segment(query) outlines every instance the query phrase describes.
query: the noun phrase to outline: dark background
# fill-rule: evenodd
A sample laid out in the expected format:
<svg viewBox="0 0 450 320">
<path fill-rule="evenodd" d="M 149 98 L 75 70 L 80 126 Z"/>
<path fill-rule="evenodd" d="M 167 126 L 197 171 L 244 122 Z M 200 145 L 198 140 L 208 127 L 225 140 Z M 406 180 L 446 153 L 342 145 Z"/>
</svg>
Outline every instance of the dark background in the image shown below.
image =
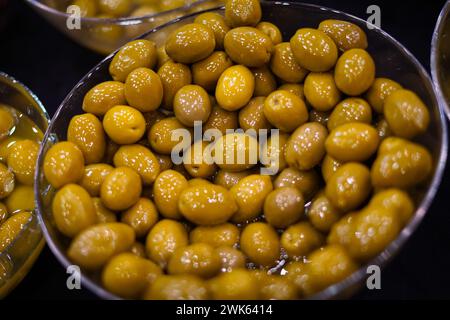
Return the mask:
<svg viewBox="0 0 450 320">
<path fill-rule="evenodd" d="M 0 70 L 13 76 L 28 86 L 42 101 L 51 115 L 76 83 L 95 65 L 101 60 L 101 56 L 81 47 L 60 33 L 29 8 L 23 1 L 12 0 L 6 10 L 2 5 L 8 1 L 0 0 Z M 353 298 L 358 299 L 403 299 L 450 298 L 450 231 L 449 203 L 446 197 L 450 190 L 450 166 L 448 166 L 439 191 L 431 208 L 421 225 L 402 251 L 382 272 L 382 289 L 373 291 L 363 290 Z M 342 10 L 363 18 L 367 17 L 366 10 L 369 5 L 376 4 L 380 6 L 382 28 L 396 38 L 411 51 L 429 71 L 430 40 L 438 15 L 445 1 L 419 1 L 329 0 L 310 2 Z M 21 284 L 10 295 L 8 299 L 84 299 L 96 298 L 86 290 L 69 291 L 66 286 L 67 275 L 48 248 L 46 247 L 31 271 Z"/>
</svg>

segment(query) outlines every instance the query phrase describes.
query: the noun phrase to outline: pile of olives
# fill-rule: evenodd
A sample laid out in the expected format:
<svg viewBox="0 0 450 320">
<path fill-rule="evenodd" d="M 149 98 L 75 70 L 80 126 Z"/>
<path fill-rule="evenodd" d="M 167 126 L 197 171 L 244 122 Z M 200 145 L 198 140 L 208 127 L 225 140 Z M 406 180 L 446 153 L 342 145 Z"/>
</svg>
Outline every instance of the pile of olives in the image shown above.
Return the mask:
<svg viewBox="0 0 450 320">
<path fill-rule="evenodd" d="M 425 132 L 429 123 L 429 111 L 418 96 L 391 79 L 376 78 L 376 65 L 367 50 L 368 44 L 364 30 L 347 21 L 325 20 L 316 28 L 301 28 L 286 42 L 277 26 L 261 19 L 261 8 L 258 0 L 227 0 L 224 16 L 213 12 L 199 14 L 193 22 L 180 27 L 167 37 L 165 45 L 159 48 L 150 40 L 134 40 L 120 49 L 110 63 L 109 70 L 112 80 L 100 83 L 85 94 L 82 108 L 85 113 L 73 117 L 67 131 L 67 140 L 56 144 L 46 153 L 43 168 L 46 179 L 56 190 L 52 205 L 54 221 L 59 231 L 71 240 L 67 253 L 71 261 L 87 272 L 100 273 L 104 288 L 123 298 L 166 299 L 293 299 L 310 296 L 346 278 L 360 266 L 383 251 L 413 216 L 415 205 L 408 192 L 428 179 L 433 169 L 433 160 L 428 150 L 411 140 Z M 202 121 L 204 130 L 213 128 L 225 134 L 214 141 L 216 153 L 228 156 L 234 149 L 249 153 L 245 140 L 255 139 L 243 131 L 228 133 L 227 129 L 279 129 L 276 145 L 271 135 L 260 152 L 278 155 L 276 176 L 264 175 L 259 171 L 262 163 L 221 163 L 173 164 L 170 154 L 178 142 L 171 139 L 171 133 L 177 129 L 192 130 L 195 121 Z M 208 143 L 199 139 L 182 153 L 186 160 L 196 156 L 194 146 L 205 149 Z"/>
</svg>

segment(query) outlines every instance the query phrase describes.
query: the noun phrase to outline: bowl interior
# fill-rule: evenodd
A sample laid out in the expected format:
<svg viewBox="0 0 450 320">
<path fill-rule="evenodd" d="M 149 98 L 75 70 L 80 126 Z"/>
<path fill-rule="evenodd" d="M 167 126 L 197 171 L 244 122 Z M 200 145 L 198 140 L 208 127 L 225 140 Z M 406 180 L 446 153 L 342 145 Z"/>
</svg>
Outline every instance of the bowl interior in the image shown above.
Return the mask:
<svg viewBox="0 0 450 320">
<path fill-rule="evenodd" d="M 423 100 L 430 110 L 431 122 L 429 131 L 419 139 L 432 153 L 435 162 L 433 178 L 422 189 L 418 190 L 414 197 L 418 208 L 415 216 L 405 228 L 396 240 L 381 254 L 368 264 L 382 265 L 393 256 L 415 229 L 423 217 L 437 189 L 445 165 L 447 141 L 445 125 L 432 84 L 425 70 L 409 52 L 390 36 L 378 29 L 369 29 L 365 21 L 337 11 L 312 5 L 280 2 L 262 2 L 263 19 L 275 23 L 282 31 L 284 41 L 288 41 L 298 28 L 305 27 L 317 27 L 322 20 L 329 19 L 338 19 L 350 21 L 357 24 L 366 31 L 369 43 L 368 50 L 375 60 L 377 67 L 377 77 L 386 77 L 394 79 L 404 86 L 416 92 Z M 63 265 L 67 267 L 70 263 L 66 255 L 67 241 L 54 227 L 50 206 L 51 194 L 51 189 L 43 177 L 42 172 L 43 154 L 54 141 L 65 139 L 68 124 L 72 116 L 82 113 L 81 105 L 84 96 L 89 89 L 100 82 L 110 80 L 108 72 L 108 66 L 112 58 L 111 54 L 87 74 L 75 87 L 63 102 L 54 117 L 45 138 L 45 142 L 39 158 L 39 170 L 37 174 L 36 193 L 43 229 L 50 247 Z M 332 286 L 318 294 L 313 298 L 333 298 L 346 296 L 354 290 L 366 275 L 366 270 L 364 267 L 342 282 Z M 180 26 L 193 21 L 196 15 L 192 15 L 177 20 L 149 32 L 142 37 L 154 40 L 159 45 L 163 44 L 169 33 Z M 83 278 L 87 287 L 103 298 L 117 298 L 98 286 L 98 280 L 89 275 Z M 210 11 L 223 12 L 223 8 L 218 8 Z"/>
</svg>

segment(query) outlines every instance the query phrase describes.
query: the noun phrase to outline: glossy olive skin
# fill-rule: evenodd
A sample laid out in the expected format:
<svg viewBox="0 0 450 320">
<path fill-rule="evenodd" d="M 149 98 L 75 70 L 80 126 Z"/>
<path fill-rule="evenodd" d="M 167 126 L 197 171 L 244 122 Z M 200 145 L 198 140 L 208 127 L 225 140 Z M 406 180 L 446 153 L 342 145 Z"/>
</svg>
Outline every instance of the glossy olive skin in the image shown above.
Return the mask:
<svg viewBox="0 0 450 320">
<path fill-rule="evenodd" d="M 134 108 L 124 105 L 122 106 L 116 106 L 110 109 L 105 115 L 103 119 L 103 126 L 106 133 L 112 141 L 118 144 L 131 144 L 135 143 L 141 139 L 145 132 L 146 126 L 145 119 L 140 111 Z"/>
<path fill-rule="evenodd" d="M 308 71 L 299 65 L 296 60 L 292 52 L 291 46 L 289 42 L 283 42 L 276 45 L 271 56 L 270 67 L 273 73 L 278 77 L 284 81 L 290 83 L 297 83 L 303 81 L 306 76 Z"/>
<path fill-rule="evenodd" d="M 326 196 L 324 192 L 322 191 L 313 199 L 308 211 L 308 217 L 311 224 L 316 229 L 322 232 L 326 232 L 330 231 L 332 227 L 341 217 L 341 213 L 332 205 L 330 201 Z"/>
<path fill-rule="evenodd" d="M 95 115 L 88 113 L 75 116 L 71 119 L 67 132 L 67 140 L 77 145 L 83 154 L 86 164 L 98 163 L 103 159 L 106 147 L 105 134 L 100 120 Z"/>
<path fill-rule="evenodd" d="M 305 78 L 304 89 L 304 93 L 307 100 L 315 110 L 320 111 L 329 111 L 334 108 L 341 99 L 341 94 L 336 86 L 332 73 L 318 73 L 312 72 Z"/>
<path fill-rule="evenodd" d="M 295 284 L 285 277 L 278 275 L 267 275 L 264 273 L 260 280 L 260 293 L 261 299 L 266 300 L 294 300 L 299 298 L 299 290 Z M 255 273 L 261 273 L 258 269 Z"/>
<path fill-rule="evenodd" d="M 315 230 L 313 226 L 307 222 L 301 222 L 291 226 L 284 231 L 281 237 L 281 245 L 286 251 L 288 255 L 291 259 L 295 259 L 300 258 L 305 256 L 322 245 L 324 241 L 324 237 L 316 230 Z"/>
<path fill-rule="evenodd" d="M 190 175 L 195 178 L 208 178 L 214 175 L 217 170 L 217 166 L 213 162 L 214 160 L 211 154 L 213 150 L 209 143 L 205 141 L 199 140 L 190 146 L 185 152 L 183 156 L 183 163 L 185 168 Z M 205 158 L 205 153 L 210 154 Z"/>
<path fill-rule="evenodd" d="M 223 47 L 224 38 L 226 34 L 231 28 L 227 25 L 223 16 L 217 13 L 211 12 L 207 12 L 197 16 L 194 21 L 196 23 L 202 24 L 210 28 L 214 32 L 216 47 L 216 49 L 222 49 Z"/>
<path fill-rule="evenodd" d="M 232 172 L 223 170 L 219 170 L 215 176 L 214 181 L 215 184 L 220 185 L 228 189 L 230 189 L 240 181 L 241 179 L 250 175 L 254 172 L 250 170 L 238 172 Z"/>
<path fill-rule="evenodd" d="M 121 48 L 111 61 L 109 68 L 109 71 L 112 77 L 116 81 L 124 82 L 130 72 L 140 67 L 143 67 L 151 69 L 155 66 L 157 58 L 156 47 L 155 43 L 153 41 L 142 39 L 129 42 Z"/>
<path fill-rule="evenodd" d="M 104 115 L 108 110 L 117 105 L 124 105 L 126 102 L 124 91 L 124 85 L 122 82 L 114 81 L 107 81 L 99 84 L 94 87 L 88 91 L 83 100 L 82 108 L 85 112 L 94 114 L 98 116 Z"/>
<path fill-rule="evenodd" d="M 140 198 L 132 207 L 122 213 L 121 222 L 125 223 L 131 226 L 135 232 L 137 238 L 146 236 L 151 228 L 154 226 L 158 219 L 158 213 L 157 209 L 155 205 L 150 199 L 144 198 Z"/>
<path fill-rule="evenodd" d="M 254 68 L 251 70 L 254 76 L 255 80 L 255 87 L 253 95 L 256 97 L 263 96 L 263 97 L 268 96 L 271 92 L 275 90 L 277 86 L 276 78 L 269 69 L 265 66 L 257 68 Z"/>
<path fill-rule="evenodd" d="M 216 45 L 214 32 L 208 27 L 202 24 L 196 23 L 190 23 L 179 28 L 169 35 L 166 41 L 165 48 L 168 55 L 174 61 L 187 64 L 194 63 L 208 57 L 213 51 Z"/>
<path fill-rule="evenodd" d="M 92 202 L 94 206 L 95 211 L 97 220 L 97 223 L 101 224 L 102 223 L 117 222 L 117 218 L 115 213 L 104 206 L 100 198 L 94 197 L 96 198 L 92 198 Z"/>
<path fill-rule="evenodd" d="M 66 236 L 73 238 L 75 236 L 83 230 L 97 222 L 96 212 L 91 198 L 88 192 L 80 186 L 73 184 L 68 184 L 59 190 L 56 194 L 53 200 L 52 205 L 53 216 L 58 230 Z"/>
<path fill-rule="evenodd" d="M 229 272 L 235 269 L 241 268 L 245 268 L 246 264 L 246 258 L 244 254 L 239 250 L 235 248 L 228 246 L 221 246 L 215 249 L 219 255 L 221 262 L 221 272 Z"/>
<path fill-rule="evenodd" d="M 190 187 L 184 190 L 180 195 L 178 202 L 178 208 L 182 215 L 188 220 L 198 225 L 215 225 L 227 222 L 237 211 L 238 209 L 237 203 L 233 197 L 232 193 L 223 187 L 211 184 Z"/>
<path fill-rule="evenodd" d="M 170 155 L 174 147 L 180 142 L 181 138 L 177 141 L 172 141 L 172 133 L 174 130 L 187 129 L 176 117 L 168 117 L 154 124 L 148 133 L 148 139 L 153 150 L 161 154 L 166 155 Z"/>
<path fill-rule="evenodd" d="M 213 91 L 215 88 L 220 76 L 225 70 L 233 65 L 232 61 L 225 52 L 221 51 L 214 51 L 211 55 L 204 59 L 193 64 L 191 67 L 193 83 L 198 85 L 202 87 L 208 91 Z"/>
<path fill-rule="evenodd" d="M 228 111 L 235 111 L 245 106 L 249 101 L 253 95 L 255 84 L 255 80 L 251 71 L 243 65 L 236 65 L 228 68 L 221 74 L 216 87 L 215 96 L 219 106 Z"/>
<path fill-rule="evenodd" d="M 276 189 L 280 188 L 289 187 L 293 187 L 299 190 L 302 194 L 305 200 L 310 200 L 318 190 L 320 185 L 320 178 L 315 170 L 301 171 L 294 168 L 288 167 L 283 170 L 276 178 L 274 182 L 274 186 Z"/>
<path fill-rule="evenodd" d="M 147 258 L 146 256 L 145 247 L 141 242 L 137 242 L 137 241 L 130 247 L 129 252 L 131 253 L 138 257 L 143 258 Z"/>
<path fill-rule="evenodd" d="M 44 175 L 48 182 L 55 188 L 59 188 L 66 184 L 79 182 L 82 179 L 84 167 L 84 158 L 80 149 L 74 144 L 70 142 L 59 142 L 51 147 L 47 152 L 44 159 Z"/>
<path fill-rule="evenodd" d="M 161 215 L 167 218 L 178 219 L 182 217 L 178 207 L 178 201 L 181 194 L 188 186 L 188 182 L 185 177 L 181 174 L 173 170 L 168 170 L 161 173 L 157 178 L 154 184 L 153 190 L 154 194 L 154 200 L 157 207 Z"/>
<path fill-rule="evenodd" d="M 393 133 L 390 127 L 385 118 L 381 117 L 378 121 L 377 120 L 376 127 L 380 141 L 384 140 L 384 139 L 393 135 Z"/>
<path fill-rule="evenodd" d="M 134 242 L 135 240 L 134 230 L 126 224 L 114 222 L 115 223 L 108 223 L 91 226 L 80 233 L 72 240 L 67 253 L 69 258 L 75 263 L 86 270 L 97 270 L 104 266 L 112 257 L 120 253 L 128 251 Z"/>
<path fill-rule="evenodd" d="M 384 106 L 384 115 L 393 133 L 397 136 L 407 139 L 411 139 L 425 132 L 427 129 L 430 122 L 430 115 L 427 107 L 417 95 L 411 91 L 403 89 L 400 89 L 393 92 L 385 99 Z"/>
<path fill-rule="evenodd" d="M 367 100 L 377 113 L 383 113 L 384 107 L 384 102 L 389 95 L 393 92 L 397 90 L 402 89 L 402 86 L 398 83 L 390 79 L 386 78 L 376 78 L 366 94 Z"/>
<path fill-rule="evenodd" d="M 225 9 L 225 20 L 228 25 L 233 28 L 243 26 L 256 26 L 261 19 L 262 13 L 260 3 L 258 0 L 231 0 L 226 2 Z"/>
<path fill-rule="evenodd" d="M 142 112 L 148 112 L 156 110 L 161 104 L 163 96 L 163 85 L 157 73 L 150 69 L 141 67 L 134 70 L 127 76 L 124 91 L 125 97 L 129 105 Z"/>
<path fill-rule="evenodd" d="M 241 128 L 245 131 L 250 129 L 254 129 L 257 133 L 261 129 L 270 129 L 271 125 L 266 118 L 264 114 L 264 107 L 265 97 L 256 97 L 251 99 L 247 105 L 239 111 L 239 123 Z"/>
<path fill-rule="evenodd" d="M 379 138 L 377 130 L 368 124 L 356 122 L 351 122 L 342 125 L 332 130 L 326 140 L 325 145 L 327 153 L 332 157 L 339 161 L 345 162 L 354 161 L 364 161 L 370 158 L 377 150 L 379 143 Z"/>
<path fill-rule="evenodd" d="M 265 166 L 271 173 L 275 174 L 280 172 L 287 167 L 287 163 L 284 156 L 287 143 L 289 138 L 289 134 L 281 133 L 271 135 L 263 146 L 261 152 L 260 162 L 265 165 Z"/>
<path fill-rule="evenodd" d="M 113 171 L 113 167 L 107 164 L 101 163 L 95 164 L 88 165 L 84 168 L 84 172 L 82 178 L 79 183 L 92 197 L 97 197 L 100 193 L 100 188 L 103 182 L 107 175 Z"/>
<path fill-rule="evenodd" d="M 266 21 L 262 21 L 256 25 L 256 28 L 266 34 L 271 40 L 274 45 L 276 45 L 282 42 L 282 35 L 280 30 L 277 26 L 272 23 Z"/>
<path fill-rule="evenodd" d="M 21 212 L 12 216 L 1 225 L 0 226 L 0 250 L 3 251 L 9 247 L 12 242 L 20 235 L 21 231 L 25 229 L 27 224 L 32 218 L 31 212 Z M 16 250 L 17 255 L 17 247 Z"/>
<path fill-rule="evenodd" d="M 352 122 L 359 122 L 369 124 L 372 122 L 372 113 L 371 106 L 364 100 L 360 98 L 349 98 L 340 102 L 333 110 L 327 122 L 327 126 L 329 131 L 331 131 L 341 125 Z"/>
<path fill-rule="evenodd" d="M 306 69 L 313 72 L 324 72 L 330 70 L 335 65 L 338 55 L 338 50 L 336 45 L 332 39 L 325 33 L 319 30 L 308 28 L 302 28 L 297 31 L 290 41 L 291 47 L 295 58 L 300 65 L 301 66 Z"/>
<path fill-rule="evenodd" d="M 325 141 L 328 134 L 327 129 L 319 123 L 314 122 L 312 123 L 307 123 L 295 130 L 288 142 L 286 148 L 285 155 L 288 165 L 300 170 L 308 170 L 318 165 L 325 155 Z"/>
<path fill-rule="evenodd" d="M 131 11 L 132 7 L 132 2 L 129 0 L 98 0 L 98 8 L 100 12 L 104 14 L 108 14 L 113 16 L 117 16 L 117 17 L 126 15 Z"/>
<path fill-rule="evenodd" d="M 33 186 L 22 185 L 18 184 L 11 193 L 5 200 L 5 204 L 8 210 L 11 215 L 15 214 L 21 211 L 28 211 L 32 212 L 35 208 L 34 199 L 35 201 Z"/>
<path fill-rule="evenodd" d="M 152 285 L 148 288 L 143 297 L 146 300 L 204 300 L 209 298 L 207 286 L 205 282 L 199 278 L 193 275 L 162 275 L 157 278 Z"/>
<path fill-rule="evenodd" d="M 197 186 L 212 184 L 210 183 L 212 182 L 203 178 L 193 178 L 188 180 L 188 183 L 190 187 Z"/>
<path fill-rule="evenodd" d="M 30 186 L 34 185 L 34 176 L 37 158 L 39 150 L 39 144 L 34 141 L 26 139 L 26 140 L 19 141 L 14 144 L 8 154 L 7 159 L 7 164 L 9 168 L 14 174 L 16 180 L 20 183 Z"/>
<path fill-rule="evenodd" d="M 288 91 L 278 90 L 271 93 L 266 99 L 264 103 L 264 114 L 268 121 L 283 132 L 289 133 L 293 131 L 308 120 L 308 112 L 304 101 L 294 94 Z"/>
<path fill-rule="evenodd" d="M 121 167 L 113 170 L 105 179 L 101 187 L 100 196 L 104 205 L 108 208 L 116 211 L 128 209 L 138 201 L 142 190 L 142 182 L 140 176 L 133 169 L 126 167 Z"/>
<path fill-rule="evenodd" d="M 305 100 L 304 89 L 304 85 L 302 84 L 294 83 L 287 83 L 278 87 L 278 90 L 283 90 L 288 91 L 295 94 L 296 95 L 304 101 L 307 101 Z"/>
<path fill-rule="evenodd" d="M 170 156 L 167 155 L 155 154 L 156 157 L 160 166 L 160 172 L 162 172 L 173 168 L 173 163 Z"/>
<path fill-rule="evenodd" d="M 139 298 L 146 288 L 155 281 L 156 278 L 162 274 L 162 270 L 157 265 L 150 261 L 139 257 L 131 253 L 121 253 L 110 260 L 102 272 L 102 283 L 105 288 L 111 292 L 121 297 L 131 299 Z"/>
<path fill-rule="evenodd" d="M 232 222 L 239 223 L 254 219 L 263 212 L 264 201 L 267 196 L 273 189 L 272 182 L 270 176 L 266 176 L 255 174 L 246 177 L 242 179 L 234 186 L 230 190 L 236 201 L 238 209 L 232 218 Z"/>
<path fill-rule="evenodd" d="M 211 114 L 208 120 L 203 127 L 203 133 L 210 129 L 217 129 L 223 135 L 225 135 L 227 129 L 233 129 L 233 130 L 238 128 L 238 116 L 237 112 L 231 112 L 224 109 L 217 105 L 212 108 Z"/>
<path fill-rule="evenodd" d="M 16 123 L 16 120 L 12 113 L 7 106 L 2 106 L 4 105 L 0 104 L 0 141 L 2 141 L 9 135 L 11 131 L 14 127 Z"/>
<path fill-rule="evenodd" d="M 381 143 L 379 152 L 377 157 L 371 168 L 371 174 L 372 182 L 375 187 L 388 188 L 386 187 L 407 188 L 415 186 L 425 181 L 430 175 L 433 165 L 432 157 L 428 150 L 420 145 L 398 138 L 387 138 Z"/>
<path fill-rule="evenodd" d="M 231 30 L 225 35 L 224 44 L 225 51 L 234 62 L 249 67 L 260 67 L 269 62 L 273 48 L 273 43 L 267 35 L 258 29 L 251 27 L 238 27 Z"/>
<path fill-rule="evenodd" d="M 361 164 L 352 162 L 343 165 L 337 169 L 337 170 L 330 178 L 327 182 L 325 190 L 325 194 L 332 204 L 334 206 L 338 209 L 346 212 L 358 208 L 368 197 L 371 191 L 371 184 L 370 173 L 367 167 Z"/>
<path fill-rule="evenodd" d="M 251 261 L 259 265 L 267 267 L 274 266 L 279 258 L 280 256 L 280 241 L 278 235 L 273 227 L 266 223 L 256 222 L 248 225 L 244 228 L 241 235 L 240 244 L 241 249 L 248 257 Z"/>
<path fill-rule="evenodd" d="M 331 37 L 341 51 L 346 51 L 350 49 L 356 48 L 365 49 L 368 47 L 367 37 L 364 31 L 360 27 L 355 24 L 346 21 L 329 19 L 330 20 L 325 20 L 320 23 L 318 29 L 326 33 L 330 37 Z"/>
<path fill-rule="evenodd" d="M 259 285 L 257 280 L 249 270 L 237 268 L 229 272 L 221 273 L 220 275 L 209 281 L 209 286 L 212 298 L 218 300 L 255 300 L 259 298 Z"/>
<path fill-rule="evenodd" d="M 222 169 L 227 171 L 236 172 L 244 171 L 252 167 L 257 163 L 258 157 L 258 143 L 255 137 L 248 134 L 236 132 L 222 136 L 215 142 L 214 149 L 215 153 L 214 155 L 215 163 Z"/>
<path fill-rule="evenodd" d="M 193 127 L 195 121 L 201 121 L 202 123 L 207 121 L 211 112 L 211 101 L 207 92 L 201 86 L 195 85 L 186 85 L 177 91 L 174 97 L 173 105 L 173 109 L 176 117 L 180 122 L 189 127 Z"/>
<path fill-rule="evenodd" d="M 239 240 L 240 232 L 237 226 L 233 224 L 229 223 L 226 223 L 213 226 L 198 226 L 190 232 L 190 243 L 206 243 L 214 247 L 218 247 L 225 246 L 234 247 L 238 244 Z"/>
<path fill-rule="evenodd" d="M 331 113 L 330 111 L 319 111 L 315 109 L 311 109 L 309 113 L 309 122 L 316 122 L 326 127 L 327 127 L 328 120 Z"/>
<path fill-rule="evenodd" d="M 264 204 L 264 215 L 267 222 L 276 228 L 286 228 L 299 220 L 304 215 L 304 206 L 305 202 L 302 194 L 297 188 L 292 187 L 277 188 L 267 195 Z"/>
<path fill-rule="evenodd" d="M 177 91 L 184 86 L 190 84 L 192 81 L 192 74 L 190 68 L 186 65 L 169 60 L 160 67 L 157 73 L 159 76 L 163 86 L 163 100 L 162 105 L 165 109 L 172 110 L 173 108 L 173 99 Z"/>
<path fill-rule="evenodd" d="M 221 265 L 220 257 L 217 251 L 211 245 L 204 243 L 196 243 L 185 247 L 179 248 L 173 253 L 168 265 L 168 274 L 190 274 L 205 278 L 209 278 L 215 275 L 220 271 Z"/>
<path fill-rule="evenodd" d="M 147 256 L 153 261 L 158 264 L 161 268 L 165 268 L 176 249 L 184 247 L 188 245 L 188 235 L 184 226 L 180 223 L 172 220 L 164 219 L 156 223 L 149 233 L 146 239 L 146 248 Z"/>
<path fill-rule="evenodd" d="M 336 245 L 327 245 L 323 249 L 314 251 L 308 258 L 310 262 L 307 267 L 307 273 L 309 276 L 309 284 L 306 288 L 306 292 L 305 293 L 307 296 L 322 290 L 331 285 L 342 281 L 355 271 L 358 269 L 357 265 L 351 258 L 343 247 Z"/>
<path fill-rule="evenodd" d="M 375 80 L 375 64 L 372 58 L 368 52 L 362 49 L 351 49 L 344 52 L 339 58 L 336 64 L 334 74 L 336 85 L 342 92 L 350 96 L 356 96 L 360 95 L 369 89 Z"/>
<path fill-rule="evenodd" d="M 144 185 L 150 185 L 153 183 L 160 172 L 160 166 L 158 160 L 154 154 L 147 148 L 140 145 L 136 144 L 132 145 L 121 146 L 114 156 L 113 160 L 115 167 L 128 167 L 135 170 L 139 174 L 142 179 Z"/>
<path fill-rule="evenodd" d="M 322 177 L 326 183 L 333 174 L 343 163 L 344 162 L 339 161 L 328 154 L 324 157 L 321 166 Z"/>
<path fill-rule="evenodd" d="M 164 44 L 163 46 L 158 47 L 157 50 L 157 64 L 156 68 L 158 69 L 168 61 L 170 61 L 171 60 L 169 56 L 167 55 Z"/>
<path fill-rule="evenodd" d="M 378 206 L 387 210 L 392 211 L 396 213 L 402 226 L 406 225 L 414 214 L 414 209 L 415 207 L 413 202 L 409 195 L 404 191 L 400 189 L 390 188 L 381 191 L 374 195 L 369 204 L 369 206 Z"/>
</svg>

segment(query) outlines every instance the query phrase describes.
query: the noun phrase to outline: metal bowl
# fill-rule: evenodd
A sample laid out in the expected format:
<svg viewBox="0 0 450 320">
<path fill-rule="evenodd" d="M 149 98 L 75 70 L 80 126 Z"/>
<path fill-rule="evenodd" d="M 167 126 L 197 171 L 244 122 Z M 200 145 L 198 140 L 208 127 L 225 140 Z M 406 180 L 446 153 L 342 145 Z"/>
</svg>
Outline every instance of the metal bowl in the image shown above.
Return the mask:
<svg viewBox="0 0 450 320">
<path fill-rule="evenodd" d="M 39 255 L 45 243 L 35 211 L 31 219 L 11 244 L 0 253 L 0 299 L 6 296 L 26 275 Z M 50 119 L 44 107 L 37 97 L 24 85 L 18 81 L 4 73 L 0 72 L 0 103 L 8 104 L 27 116 L 45 133 Z"/>
<path fill-rule="evenodd" d="M 431 52 L 431 60 L 430 62 L 432 75 L 435 86 L 444 103 L 444 110 L 446 113 L 448 118 L 450 119 L 450 1 L 447 1 L 438 18 L 432 39 Z"/>
<path fill-rule="evenodd" d="M 339 19 L 354 22 L 366 31 L 369 42 L 368 51 L 372 54 L 377 66 L 377 76 L 391 78 L 417 93 L 429 108 L 431 121 L 430 129 L 418 141 L 424 145 L 431 151 L 434 161 L 434 171 L 432 176 L 424 187 L 418 190 L 414 196 L 417 208 L 415 215 L 394 241 L 379 255 L 343 281 L 327 288 L 310 298 L 317 299 L 330 299 L 347 297 L 365 283 L 368 265 L 383 266 L 397 253 L 411 236 L 424 217 L 438 189 L 444 169 L 447 155 L 447 132 L 445 118 L 439 106 L 439 100 L 429 76 L 424 68 L 407 49 L 385 32 L 373 26 L 369 29 L 365 21 L 342 12 L 314 5 L 282 2 L 262 2 L 264 20 L 277 24 L 282 31 L 284 39 L 289 39 L 299 27 L 315 27 L 324 19 Z M 45 180 L 42 169 L 44 155 L 53 142 L 66 139 L 66 131 L 70 118 L 82 112 L 81 103 L 86 92 L 100 82 L 109 80 L 108 66 L 113 56 L 111 54 L 91 70 L 74 88 L 62 103 L 52 120 L 39 155 L 35 189 L 39 215 L 47 241 L 51 249 L 65 268 L 72 264 L 66 255 L 68 240 L 58 232 L 54 225 L 50 206 L 53 191 Z M 141 37 L 154 40 L 158 45 L 163 43 L 169 33 L 182 25 L 192 22 L 197 14 L 193 14 L 173 21 L 149 32 Z M 93 274 L 83 273 L 81 283 L 100 297 L 109 299 L 119 298 L 103 289 L 97 276 Z M 223 13 L 223 7 L 207 11 Z"/>
<path fill-rule="evenodd" d="M 69 28 L 67 24 L 70 16 L 66 11 L 67 6 L 73 1 L 67 0 L 25 0 L 31 7 L 59 30 L 78 43 L 92 50 L 105 55 L 110 53 L 132 39 L 149 30 L 166 23 L 176 18 L 195 12 L 215 7 L 219 5 L 218 0 L 195 0 L 186 6 L 150 15 L 138 17 L 115 18 L 111 19 L 88 17 L 80 19 L 80 28 Z"/>
</svg>

